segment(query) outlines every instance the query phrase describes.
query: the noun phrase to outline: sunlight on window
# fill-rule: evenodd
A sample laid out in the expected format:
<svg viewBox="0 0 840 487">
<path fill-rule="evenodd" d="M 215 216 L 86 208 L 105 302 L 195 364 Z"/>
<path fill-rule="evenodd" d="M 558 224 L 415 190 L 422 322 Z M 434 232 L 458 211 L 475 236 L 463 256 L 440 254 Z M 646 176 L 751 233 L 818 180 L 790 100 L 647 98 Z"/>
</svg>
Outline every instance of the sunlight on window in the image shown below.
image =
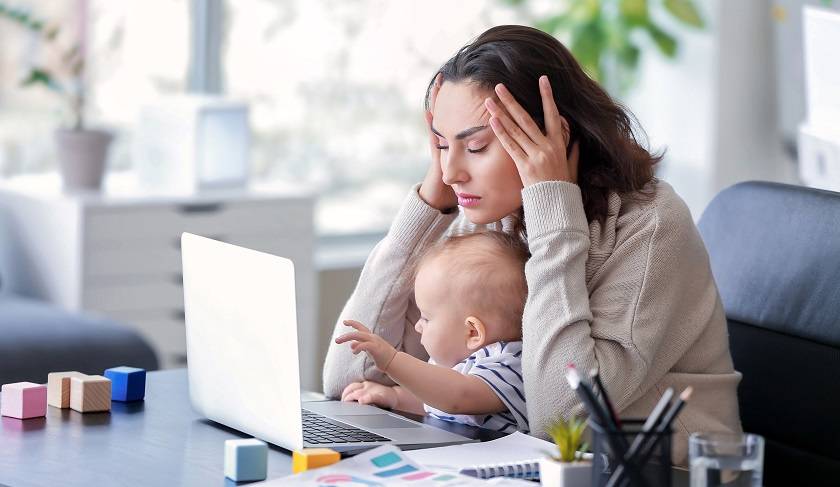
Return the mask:
<svg viewBox="0 0 840 487">
<path fill-rule="evenodd" d="M 253 158 L 257 177 L 274 178 L 312 184 L 322 191 L 317 218 L 319 232 L 329 234 L 385 230 L 411 185 L 422 180 L 429 158 L 422 106 L 425 89 L 435 70 L 462 46 L 493 24 L 514 22 L 510 10 L 485 0 L 405 2 L 378 0 L 294 0 L 279 2 L 264 0 L 228 0 L 224 11 L 227 18 L 223 48 L 223 73 L 226 93 L 250 101 L 254 134 Z"/>
<path fill-rule="evenodd" d="M 20 4 L 36 18 L 58 25 L 62 43 L 69 46 L 78 39 L 80 12 L 87 11 L 87 72 L 86 76 L 87 96 L 86 116 L 90 126 L 100 126 L 116 132 L 118 136 L 111 150 L 109 169 L 114 170 L 130 167 L 129 153 L 131 129 L 142 103 L 161 94 L 183 92 L 186 88 L 189 48 L 189 0 L 152 0 L 121 2 L 102 0 L 52 0 Z M 24 88 L 18 86 L 29 66 L 52 62 L 49 49 L 31 33 L 4 22 L 0 31 L 0 155 L 0 173 L 7 176 L 22 173 L 54 170 L 56 166 L 52 131 L 66 122 L 60 99 L 42 87 Z"/>
</svg>

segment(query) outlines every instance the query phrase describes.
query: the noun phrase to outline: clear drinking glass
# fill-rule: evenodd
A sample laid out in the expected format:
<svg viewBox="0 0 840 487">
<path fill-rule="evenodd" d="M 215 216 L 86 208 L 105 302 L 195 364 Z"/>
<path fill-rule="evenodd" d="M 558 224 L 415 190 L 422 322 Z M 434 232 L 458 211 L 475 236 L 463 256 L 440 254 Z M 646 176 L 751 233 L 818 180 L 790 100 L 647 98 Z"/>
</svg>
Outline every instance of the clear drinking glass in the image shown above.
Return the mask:
<svg viewBox="0 0 840 487">
<path fill-rule="evenodd" d="M 695 433 L 690 436 L 689 441 L 690 483 L 691 487 L 715 487 L 719 486 L 736 487 L 758 487 L 762 486 L 764 439 L 760 435 L 750 434 L 706 433 Z"/>
</svg>

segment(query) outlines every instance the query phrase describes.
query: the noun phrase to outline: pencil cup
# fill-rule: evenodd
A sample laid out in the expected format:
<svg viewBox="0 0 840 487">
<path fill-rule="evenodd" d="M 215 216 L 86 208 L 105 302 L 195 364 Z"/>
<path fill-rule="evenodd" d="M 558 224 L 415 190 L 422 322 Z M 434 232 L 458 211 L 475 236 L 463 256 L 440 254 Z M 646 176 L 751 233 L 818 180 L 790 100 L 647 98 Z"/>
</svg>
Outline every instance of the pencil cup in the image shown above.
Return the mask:
<svg viewBox="0 0 840 487">
<path fill-rule="evenodd" d="M 592 485 L 598 487 L 671 487 L 671 454 L 672 432 L 670 428 L 665 432 L 643 431 L 644 420 L 623 419 L 621 431 L 605 429 L 596 423 L 591 423 L 593 456 Z"/>
</svg>

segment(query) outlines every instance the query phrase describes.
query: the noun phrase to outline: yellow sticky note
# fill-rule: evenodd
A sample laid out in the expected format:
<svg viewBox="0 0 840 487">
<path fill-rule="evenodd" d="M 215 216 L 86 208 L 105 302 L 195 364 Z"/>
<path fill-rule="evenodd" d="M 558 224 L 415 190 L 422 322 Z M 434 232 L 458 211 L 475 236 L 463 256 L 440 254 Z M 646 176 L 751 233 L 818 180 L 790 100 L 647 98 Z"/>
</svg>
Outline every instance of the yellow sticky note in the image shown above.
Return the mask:
<svg viewBox="0 0 840 487">
<path fill-rule="evenodd" d="M 298 473 L 333 464 L 339 462 L 341 458 L 339 453 L 329 448 L 308 448 L 301 450 L 293 451 L 292 468 L 292 473 Z"/>
</svg>

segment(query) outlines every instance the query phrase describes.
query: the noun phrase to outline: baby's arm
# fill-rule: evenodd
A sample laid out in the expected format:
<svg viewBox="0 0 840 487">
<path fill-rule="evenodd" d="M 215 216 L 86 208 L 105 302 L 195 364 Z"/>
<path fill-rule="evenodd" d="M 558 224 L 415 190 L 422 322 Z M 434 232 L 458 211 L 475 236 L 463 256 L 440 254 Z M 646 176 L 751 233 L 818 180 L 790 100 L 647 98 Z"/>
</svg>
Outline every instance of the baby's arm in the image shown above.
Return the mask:
<svg viewBox="0 0 840 487">
<path fill-rule="evenodd" d="M 336 338 L 337 343 L 352 341 L 351 347 L 354 354 L 364 351 L 370 355 L 379 369 L 386 373 L 405 390 L 400 392 L 414 395 L 420 401 L 442 411 L 452 414 L 490 414 L 506 411 L 507 407 L 484 380 L 474 375 L 464 375 L 452 369 L 425 362 L 403 352 L 399 352 L 383 339 L 372 333 L 361 323 L 349 320 L 344 323 L 356 330 Z M 412 400 L 406 397 L 406 401 Z"/>
</svg>

